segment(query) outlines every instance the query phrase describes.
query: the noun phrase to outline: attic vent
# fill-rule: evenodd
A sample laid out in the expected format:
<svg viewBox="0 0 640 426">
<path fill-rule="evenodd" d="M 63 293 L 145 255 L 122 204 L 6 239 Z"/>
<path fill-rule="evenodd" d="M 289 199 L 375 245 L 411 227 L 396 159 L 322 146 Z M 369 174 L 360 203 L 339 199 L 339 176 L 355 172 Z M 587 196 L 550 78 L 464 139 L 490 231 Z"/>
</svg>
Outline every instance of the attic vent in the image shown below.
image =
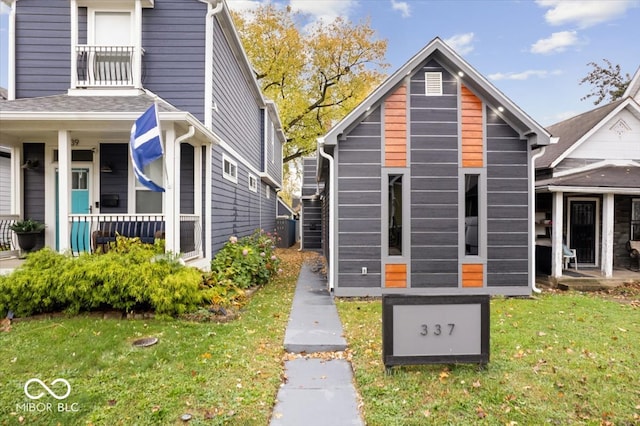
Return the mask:
<svg viewBox="0 0 640 426">
<path fill-rule="evenodd" d="M 632 130 L 628 124 L 622 119 L 619 119 L 614 125 L 610 127 L 610 130 L 617 134 L 619 138 L 621 138 L 623 134 Z"/>
<path fill-rule="evenodd" d="M 425 94 L 428 96 L 442 96 L 442 72 L 425 72 Z"/>
</svg>

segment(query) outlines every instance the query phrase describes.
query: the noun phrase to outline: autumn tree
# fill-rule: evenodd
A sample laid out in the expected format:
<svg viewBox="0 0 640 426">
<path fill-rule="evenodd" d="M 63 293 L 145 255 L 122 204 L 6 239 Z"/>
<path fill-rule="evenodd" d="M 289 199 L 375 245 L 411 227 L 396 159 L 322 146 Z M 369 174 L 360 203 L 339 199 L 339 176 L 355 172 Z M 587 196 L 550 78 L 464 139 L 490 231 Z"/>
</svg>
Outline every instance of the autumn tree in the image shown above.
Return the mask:
<svg viewBox="0 0 640 426">
<path fill-rule="evenodd" d="M 620 65 L 613 65 L 608 59 L 603 59 L 604 63 L 602 66 L 594 62 L 586 64 L 593 68 L 580 82 L 580 84 L 588 83 L 595 87 L 592 88 L 592 92 L 580 99 L 585 100 L 591 97 L 597 97 L 593 105 L 597 105 L 604 101 L 612 102 L 622 97 L 631 80 L 631 76 L 628 73 L 623 75 Z"/>
<path fill-rule="evenodd" d="M 276 101 L 287 140 L 284 147 L 284 163 L 315 152 L 317 138 L 327 132 L 332 124 L 340 120 L 369 94 L 384 78 L 383 70 L 389 65 L 383 62 L 387 44 L 385 40 L 378 40 L 368 21 L 356 24 L 341 18 L 331 22 L 323 22 L 303 26 L 303 17 L 289 8 L 281 8 L 269 2 L 246 14 L 234 13 L 234 20 L 244 47 L 265 96 Z"/>
</svg>

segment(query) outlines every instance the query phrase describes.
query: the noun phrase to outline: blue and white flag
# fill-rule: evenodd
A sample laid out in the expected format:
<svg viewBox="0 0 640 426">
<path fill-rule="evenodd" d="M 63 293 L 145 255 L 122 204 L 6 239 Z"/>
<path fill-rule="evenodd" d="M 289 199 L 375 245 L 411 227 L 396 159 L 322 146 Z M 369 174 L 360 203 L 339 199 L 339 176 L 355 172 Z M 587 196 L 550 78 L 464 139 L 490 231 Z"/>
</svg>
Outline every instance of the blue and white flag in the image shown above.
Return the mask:
<svg viewBox="0 0 640 426">
<path fill-rule="evenodd" d="M 163 156 L 163 149 L 156 104 L 154 104 L 137 119 L 132 127 L 130 142 L 130 152 L 135 176 L 142 184 L 153 191 L 160 192 L 166 191 L 154 182 L 144 174 L 144 168 L 145 166 Z"/>
</svg>

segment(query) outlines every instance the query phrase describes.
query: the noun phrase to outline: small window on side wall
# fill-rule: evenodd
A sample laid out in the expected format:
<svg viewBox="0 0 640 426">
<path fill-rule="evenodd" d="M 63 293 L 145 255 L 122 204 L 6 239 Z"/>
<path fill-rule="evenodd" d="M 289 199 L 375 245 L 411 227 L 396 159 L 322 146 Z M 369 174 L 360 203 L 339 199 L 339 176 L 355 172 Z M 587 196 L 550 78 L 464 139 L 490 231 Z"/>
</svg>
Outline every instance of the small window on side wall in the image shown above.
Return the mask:
<svg viewBox="0 0 640 426">
<path fill-rule="evenodd" d="M 479 232 L 478 228 L 479 200 L 479 175 L 475 174 L 467 174 L 464 176 L 465 180 L 465 203 L 464 207 L 465 213 L 465 255 L 476 256 L 479 254 Z"/>
<path fill-rule="evenodd" d="M 237 163 L 229 158 L 225 155 L 222 156 L 223 170 L 223 177 L 227 180 L 237 184 L 237 173 L 238 175 L 237 167 Z"/>
<path fill-rule="evenodd" d="M 388 178 L 388 206 L 389 210 L 388 237 L 388 256 L 403 256 L 402 230 L 403 224 L 403 212 L 404 208 L 403 203 L 403 174 L 390 174 Z"/>
<path fill-rule="evenodd" d="M 249 174 L 248 177 L 248 184 L 249 190 L 253 192 L 257 192 L 258 189 L 257 180 L 256 176 Z"/>
</svg>

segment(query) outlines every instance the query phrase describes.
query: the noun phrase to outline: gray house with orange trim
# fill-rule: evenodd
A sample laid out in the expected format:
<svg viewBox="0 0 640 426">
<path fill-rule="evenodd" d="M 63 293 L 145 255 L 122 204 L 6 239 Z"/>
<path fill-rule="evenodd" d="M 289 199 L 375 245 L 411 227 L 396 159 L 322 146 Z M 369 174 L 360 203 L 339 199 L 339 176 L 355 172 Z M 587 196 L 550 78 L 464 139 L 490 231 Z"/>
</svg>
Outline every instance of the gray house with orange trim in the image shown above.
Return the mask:
<svg viewBox="0 0 640 426">
<path fill-rule="evenodd" d="M 322 248 L 327 259 L 329 285 L 337 296 L 373 296 L 385 293 L 438 294 L 484 294 L 529 295 L 534 285 L 533 242 L 533 166 L 532 149 L 551 143 L 551 135 L 511 101 L 440 39 L 436 38 L 384 82 L 354 110 L 318 141 L 318 156 L 315 162 L 318 196 L 322 221 Z"/>
</svg>

